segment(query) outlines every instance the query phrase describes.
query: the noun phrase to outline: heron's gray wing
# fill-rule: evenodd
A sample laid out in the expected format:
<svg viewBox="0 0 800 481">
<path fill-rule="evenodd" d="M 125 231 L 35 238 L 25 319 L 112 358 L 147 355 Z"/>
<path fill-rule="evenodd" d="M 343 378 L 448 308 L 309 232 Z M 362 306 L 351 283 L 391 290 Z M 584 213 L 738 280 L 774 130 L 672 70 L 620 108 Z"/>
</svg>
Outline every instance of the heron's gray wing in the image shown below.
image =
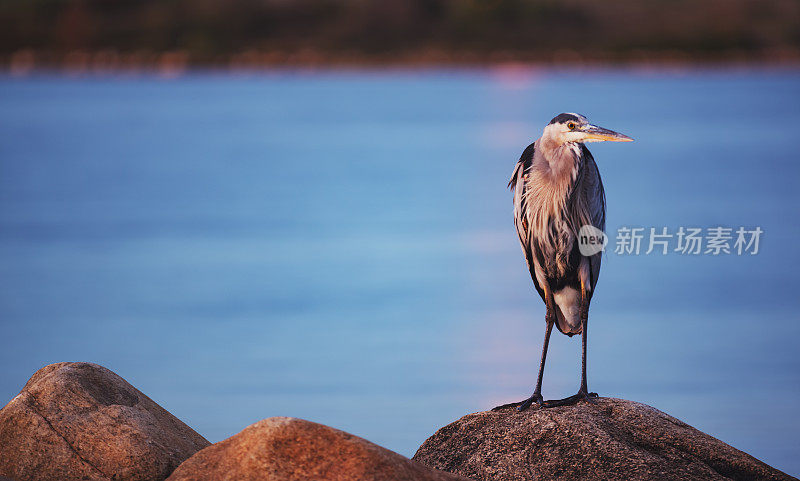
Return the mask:
<svg viewBox="0 0 800 481">
<path fill-rule="evenodd" d="M 545 300 L 544 293 L 536 278 L 535 271 L 535 264 L 534 260 L 537 256 L 535 250 L 538 248 L 536 243 L 532 241 L 532 233 L 528 224 L 527 217 L 526 176 L 532 163 L 535 150 L 535 143 L 532 143 L 525 149 L 516 165 L 508 186 L 513 191 L 514 195 L 513 201 L 514 205 L 514 222 L 519 238 L 521 246 L 526 258 L 527 266 L 535 287 L 540 296 Z"/>
<path fill-rule="evenodd" d="M 586 146 L 582 144 L 585 166 L 585 174 L 584 187 L 586 190 L 586 199 L 588 199 L 588 209 L 591 217 L 592 225 L 602 231 L 605 231 L 606 200 L 602 182 L 597 165 L 592 155 Z M 593 294 L 599 276 L 602 257 L 602 252 L 590 257 L 591 289 Z"/>
</svg>

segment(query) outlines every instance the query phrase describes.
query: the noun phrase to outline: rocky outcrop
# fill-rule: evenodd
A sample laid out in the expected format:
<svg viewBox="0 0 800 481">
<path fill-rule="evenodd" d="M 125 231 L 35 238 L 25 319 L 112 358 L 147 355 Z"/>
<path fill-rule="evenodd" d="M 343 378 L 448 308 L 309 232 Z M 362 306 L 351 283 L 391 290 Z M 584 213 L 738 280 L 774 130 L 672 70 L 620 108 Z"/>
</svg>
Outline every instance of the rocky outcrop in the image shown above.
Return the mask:
<svg viewBox="0 0 800 481">
<path fill-rule="evenodd" d="M 439 430 L 420 447 L 413 459 L 432 467 L 480 480 L 571 480 L 790 480 L 795 479 L 720 441 L 672 417 L 644 404 L 612 398 L 600 398 L 590 402 L 582 402 L 573 406 L 533 409 L 521 412 L 509 408 L 496 412 L 482 412 L 468 415 Z"/>
<path fill-rule="evenodd" d="M 68 481 L 78 479 L 148 481 L 164 480 L 183 460 L 210 444 L 204 438 L 110 370 L 94 364 L 67 362 L 47 365 L 33 375 L 19 394 L 0 411 L 0 473 L 18 481 L 51 480 Z"/>
<path fill-rule="evenodd" d="M 302 480 L 327 481 L 467 481 L 462 477 L 431 469 L 356 436 L 319 424 L 294 418 L 277 417 L 266 419 L 252 425 L 232 437 L 204 449 L 187 460 L 169 477 L 168 481 L 234 480 L 241 481 L 298 481 Z"/>
<path fill-rule="evenodd" d="M 252 425 L 233 437 L 213 445 L 113 372 L 90 363 L 58 363 L 41 368 L 0 412 L 0 481 L 77 480 L 161 481 L 169 476 L 168 481 L 234 480 L 251 481 L 365 481 L 566 480 L 786 480 L 795 479 L 650 406 L 608 397 L 568 406 L 518 412 L 512 409 L 471 414 L 439 430 L 422 445 L 412 460 L 350 434 L 322 425 L 294 418 L 269 418 Z"/>
</svg>

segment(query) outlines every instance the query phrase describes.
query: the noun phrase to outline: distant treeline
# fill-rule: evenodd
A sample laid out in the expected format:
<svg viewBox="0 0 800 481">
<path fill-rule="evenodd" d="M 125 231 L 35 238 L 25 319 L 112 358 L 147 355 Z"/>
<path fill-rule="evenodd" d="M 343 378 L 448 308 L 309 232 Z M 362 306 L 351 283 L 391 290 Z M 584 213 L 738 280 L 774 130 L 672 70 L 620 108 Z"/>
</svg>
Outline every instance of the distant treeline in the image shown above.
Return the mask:
<svg viewBox="0 0 800 481">
<path fill-rule="evenodd" d="M 797 61 L 800 56 L 800 1 L 796 0 L 0 0 L 0 56 L 7 61 L 33 61 L 57 64 L 70 61 L 110 63 L 149 62 L 171 54 L 173 61 L 212 65 L 280 63 L 479 63 L 503 61 L 571 62 L 672 60 L 703 61 L 747 60 Z"/>
</svg>

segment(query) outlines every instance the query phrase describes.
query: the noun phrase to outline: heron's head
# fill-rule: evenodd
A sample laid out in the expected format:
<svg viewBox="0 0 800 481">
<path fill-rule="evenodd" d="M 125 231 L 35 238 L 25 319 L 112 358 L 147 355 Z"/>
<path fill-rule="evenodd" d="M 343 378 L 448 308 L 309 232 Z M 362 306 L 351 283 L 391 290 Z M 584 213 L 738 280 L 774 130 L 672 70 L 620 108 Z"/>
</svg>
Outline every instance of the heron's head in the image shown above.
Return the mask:
<svg viewBox="0 0 800 481">
<path fill-rule="evenodd" d="M 551 121 L 545 128 L 543 134 L 543 138 L 550 140 L 558 145 L 562 145 L 566 143 L 579 143 L 609 141 L 624 142 L 629 142 L 634 140 L 627 136 L 617 132 L 591 124 L 588 121 L 583 115 L 572 113 L 562 113 L 555 117 Z"/>
</svg>

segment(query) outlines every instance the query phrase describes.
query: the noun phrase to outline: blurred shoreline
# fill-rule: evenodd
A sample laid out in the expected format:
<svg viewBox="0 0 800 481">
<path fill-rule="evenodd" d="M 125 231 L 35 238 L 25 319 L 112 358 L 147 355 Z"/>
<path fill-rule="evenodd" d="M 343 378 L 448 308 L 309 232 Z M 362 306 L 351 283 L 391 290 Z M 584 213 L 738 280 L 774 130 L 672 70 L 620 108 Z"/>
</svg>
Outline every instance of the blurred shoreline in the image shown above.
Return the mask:
<svg viewBox="0 0 800 481">
<path fill-rule="evenodd" d="M 236 54 L 209 59 L 195 57 L 187 51 L 177 50 L 161 52 L 138 51 L 124 54 L 112 49 L 92 51 L 79 50 L 63 54 L 23 49 L 4 57 L 0 56 L 0 73 L 18 77 L 43 74 L 56 74 L 72 76 L 133 75 L 155 75 L 168 78 L 181 76 L 193 72 L 228 73 L 255 73 L 279 70 L 334 70 L 349 71 L 372 70 L 501 70 L 505 71 L 550 70 L 586 71 L 607 70 L 663 71 L 704 70 L 794 70 L 800 68 L 800 52 L 786 51 L 756 57 L 735 53 L 703 58 L 680 52 L 640 53 L 634 56 L 610 58 L 583 58 L 575 52 L 563 52 L 551 59 L 517 56 L 505 51 L 490 56 L 461 55 L 443 51 L 428 51 L 405 55 L 369 56 L 350 54 L 333 55 L 311 50 L 288 52 L 250 50 Z"/>
<path fill-rule="evenodd" d="M 0 68 L 19 76 L 42 69 L 75 72 L 155 71 L 170 76 L 189 69 L 252 70 L 286 68 L 478 68 L 512 64 L 552 67 L 650 66 L 654 67 L 800 65 L 800 2 L 793 0 L 615 0 L 601 3 L 591 0 L 291 0 L 143 0 L 136 2 L 111 2 L 99 0 L 9 0 L 0 3 Z"/>
</svg>

